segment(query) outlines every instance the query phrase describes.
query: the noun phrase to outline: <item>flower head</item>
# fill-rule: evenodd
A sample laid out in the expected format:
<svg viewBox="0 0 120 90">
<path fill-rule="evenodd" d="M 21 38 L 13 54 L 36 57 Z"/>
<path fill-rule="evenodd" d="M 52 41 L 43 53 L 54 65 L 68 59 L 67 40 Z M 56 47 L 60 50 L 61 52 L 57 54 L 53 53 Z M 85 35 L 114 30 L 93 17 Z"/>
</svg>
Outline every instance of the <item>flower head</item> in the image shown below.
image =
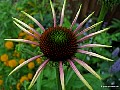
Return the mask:
<svg viewBox="0 0 120 90">
<path fill-rule="evenodd" d="M 33 76 L 33 74 L 32 73 L 28 73 L 27 77 L 28 75 L 28 79 L 30 79 L 31 80 Z"/>
<path fill-rule="evenodd" d="M 20 65 L 22 63 L 26 60 L 24 59 L 20 59 L 19 62 Z"/>
<path fill-rule="evenodd" d="M 8 62 L 9 67 L 11 67 L 12 68 L 17 66 L 17 61 L 14 59 L 10 60 Z"/>
<path fill-rule="evenodd" d="M 29 69 L 33 69 L 35 66 L 34 62 L 30 62 L 29 64 L 28 62 L 28 67 Z"/>
<path fill-rule="evenodd" d="M 4 62 L 8 60 L 8 55 L 7 54 L 3 54 L 2 56 L 1 54 L 1 61 L 5 61 Z"/>
<path fill-rule="evenodd" d="M 22 76 L 20 79 L 20 81 L 21 85 L 24 81 L 28 81 L 29 80 L 27 76 L 23 75 L 25 76 Z"/>
<path fill-rule="evenodd" d="M 5 41 L 5 46 L 8 50 L 13 48 L 14 46 L 13 42 L 11 41 L 7 41 L 6 43 Z"/>
<path fill-rule="evenodd" d="M 42 55 L 38 55 L 31 58 L 26 61 L 25 61 L 14 69 L 9 75 L 10 75 L 17 70 L 26 64 L 43 56 L 45 56 L 47 59 L 42 62 L 44 63 L 41 64 L 33 77 L 33 78 L 29 87 L 30 88 L 32 87 L 37 79 L 41 72 L 44 68 L 48 62 L 58 62 L 59 64 L 60 79 L 61 81 L 62 90 L 65 90 L 64 79 L 64 75 L 63 64 L 64 62 L 68 62 L 76 74 L 85 85 L 91 90 L 93 90 L 91 86 L 89 84 L 84 78 L 76 67 L 74 63 L 75 62 L 76 62 L 82 66 L 99 79 L 101 79 L 101 77 L 86 63 L 81 60 L 80 60 L 75 57 L 75 53 L 80 53 L 85 54 L 103 59 L 108 61 L 112 61 L 111 59 L 107 58 L 96 53 L 83 50 L 82 49 L 82 48 L 95 47 L 112 47 L 110 46 L 98 44 L 91 44 L 81 45 L 79 44 L 86 40 L 109 29 L 110 28 L 106 28 L 102 30 L 92 33 L 83 37 L 79 39 L 77 38 L 80 36 L 89 30 L 90 30 L 100 24 L 102 21 L 95 24 L 87 28 L 86 28 L 78 33 L 84 23 L 92 16 L 94 12 L 92 13 L 86 18 L 81 22 L 75 30 L 72 30 L 72 28 L 76 22 L 77 19 L 79 15 L 81 7 L 81 5 L 70 27 L 71 28 L 67 28 L 62 26 L 64 18 L 64 12 L 65 8 L 66 0 L 64 0 L 64 2 L 60 19 L 60 25 L 57 25 L 56 22 L 56 16 L 54 8 L 52 4 L 52 1 L 50 0 L 50 3 L 53 15 L 54 26 L 46 29 L 34 18 L 30 15 L 23 11 L 21 12 L 28 17 L 33 21 L 40 27 L 43 32 L 42 34 L 39 33 L 33 28 L 21 21 L 15 18 L 12 19 L 14 19 L 14 23 L 22 30 L 29 35 L 35 38 L 39 42 L 35 42 L 31 40 L 19 39 L 4 39 L 7 40 L 19 42 L 23 42 L 36 45 L 36 46 L 40 47 L 41 50 L 43 54 Z M 30 32 L 26 29 L 32 30 L 32 32 Z M 24 28 L 25 26 L 27 28 Z M 23 25 L 24 27 L 22 27 Z"/>
</svg>

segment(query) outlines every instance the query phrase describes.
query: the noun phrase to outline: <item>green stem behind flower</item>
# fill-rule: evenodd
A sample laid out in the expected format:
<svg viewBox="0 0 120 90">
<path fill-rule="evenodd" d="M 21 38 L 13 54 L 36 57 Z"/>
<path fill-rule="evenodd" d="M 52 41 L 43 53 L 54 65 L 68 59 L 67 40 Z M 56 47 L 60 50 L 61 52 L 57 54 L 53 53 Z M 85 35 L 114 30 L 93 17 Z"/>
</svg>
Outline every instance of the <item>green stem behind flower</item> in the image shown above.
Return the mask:
<svg viewBox="0 0 120 90">
<path fill-rule="evenodd" d="M 60 68 L 56 67 L 56 78 L 57 86 L 57 90 L 62 90 L 60 79 L 60 76 L 59 69 Z"/>
<path fill-rule="evenodd" d="M 42 90 L 41 85 L 42 87 L 42 81 L 43 73 L 42 71 L 37 80 L 37 90 Z"/>
</svg>

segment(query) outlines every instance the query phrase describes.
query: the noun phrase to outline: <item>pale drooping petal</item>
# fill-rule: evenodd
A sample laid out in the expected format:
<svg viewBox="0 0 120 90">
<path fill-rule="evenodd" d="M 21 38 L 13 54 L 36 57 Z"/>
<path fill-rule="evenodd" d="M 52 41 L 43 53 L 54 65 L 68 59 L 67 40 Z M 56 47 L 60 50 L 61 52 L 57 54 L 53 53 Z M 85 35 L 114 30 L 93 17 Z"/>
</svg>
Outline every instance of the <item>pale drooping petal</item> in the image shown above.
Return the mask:
<svg viewBox="0 0 120 90">
<path fill-rule="evenodd" d="M 8 76 L 10 75 L 25 65 L 30 62 L 42 56 L 43 55 L 39 55 L 35 56 L 25 61 L 14 69 L 14 70 L 11 71 Z"/>
<path fill-rule="evenodd" d="M 70 27 L 71 30 L 73 26 L 76 22 L 80 12 L 81 8 L 82 5 L 80 5 L 79 9 L 72 23 Z"/>
<path fill-rule="evenodd" d="M 75 34 L 82 26 L 94 13 L 93 11 L 89 16 L 82 21 L 74 31 Z"/>
<path fill-rule="evenodd" d="M 114 61 L 110 59 L 100 55 L 92 52 L 81 50 L 77 50 L 77 52 L 85 54 L 96 57 L 109 61 Z"/>
<path fill-rule="evenodd" d="M 39 76 L 41 72 L 49 61 L 49 59 L 46 60 L 40 65 L 33 78 L 28 88 L 29 89 L 33 86 Z"/>
<path fill-rule="evenodd" d="M 103 32 L 107 31 L 109 28 L 105 28 L 105 29 L 95 32 L 83 37 L 84 38 L 82 38 L 78 40 L 77 39 L 77 43 L 79 43 L 92 37 Z"/>
<path fill-rule="evenodd" d="M 25 27 L 31 30 L 40 37 L 41 35 L 34 29 L 25 23 L 16 18 L 13 18 L 15 21 L 21 24 Z"/>
<path fill-rule="evenodd" d="M 56 16 L 54 8 L 51 0 L 50 1 L 50 3 L 52 11 L 54 23 L 54 27 L 56 27 Z"/>
<path fill-rule="evenodd" d="M 13 21 L 21 30 L 30 35 L 34 37 L 39 40 L 40 39 L 33 34 L 18 24 L 17 22 Z"/>
<path fill-rule="evenodd" d="M 62 61 L 59 62 L 59 66 L 60 78 L 61 82 L 62 90 L 65 90 L 64 79 L 64 73 L 62 63 Z"/>
<path fill-rule="evenodd" d="M 78 46 L 78 48 L 82 48 L 91 47 L 113 47 L 111 46 L 98 44 L 84 44 L 86 45 Z"/>
<path fill-rule="evenodd" d="M 44 31 L 46 30 L 44 28 L 37 20 L 27 13 L 23 11 L 20 11 L 32 20 Z"/>
<path fill-rule="evenodd" d="M 75 36 L 77 36 L 77 37 L 81 35 L 82 34 L 83 34 L 89 30 L 90 30 L 95 27 L 102 23 L 104 21 L 100 21 L 102 22 L 99 22 L 83 30 Z"/>
<path fill-rule="evenodd" d="M 84 84 L 91 90 L 93 90 L 91 86 L 89 84 L 80 73 L 74 64 L 71 60 L 68 60 L 69 63 L 72 68 L 77 75 Z"/>
<path fill-rule="evenodd" d="M 62 26 L 64 17 L 65 6 L 66 4 L 66 0 L 64 0 L 63 8 L 62 9 L 60 22 L 60 26 Z"/>
<path fill-rule="evenodd" d="M 102 79 L 91 67 L 84 62 L 75 58 L 72 59 L 74 60 L 86 69 L 96 77 L 101 80 Z"/>
<path fill-rule="evenodd" d="M 39 43 L 34 41 L 27 40 L 23 39 L 6 39 L 4 40 L 11 41 L 18 42 L 22 42 L 32 44 L 39 46 Z"/>
</svg>

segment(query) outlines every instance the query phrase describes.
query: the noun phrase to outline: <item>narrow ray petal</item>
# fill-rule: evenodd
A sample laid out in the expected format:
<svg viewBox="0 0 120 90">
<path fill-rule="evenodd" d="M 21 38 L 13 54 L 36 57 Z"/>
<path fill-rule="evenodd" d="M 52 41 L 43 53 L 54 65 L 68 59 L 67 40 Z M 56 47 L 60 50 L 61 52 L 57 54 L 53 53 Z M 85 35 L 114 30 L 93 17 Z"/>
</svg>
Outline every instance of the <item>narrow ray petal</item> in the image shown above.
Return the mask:
<svg viewBox="0 0 120 90">
<path fill-rule="evenodd" d="M 100 55 L 92 52 L 81 50 L 77 50 L 77 52 L 85 54 L 96 57 L 109 61 L 113 61 L 113 60 Z"/>
<path fill-rule="evenodd" d="M 18 42 L 22 42 L 32 44 L 39 46 L 39 43 L 37 42 L 32 41 L 23 39 L 6 39 L 4 40 L 11 41 Z"/>
<path fill-rule="evenodd" d="M 72 59 L 74 60 L 86 69 L 96 77 L 101 80 L 102 79 L 91 67 L 84 62 L 75 58 Z"/>
<path fill-rule="evenodd" d="M 62 90 L 65 90 L 64 79 L 64 73 L 62 63 L 62 61 L 59 62 L 59 66 L 60 78 L 61 82 Z"/>
<path fill-rule="evenodd" d="M 60 22 L 60 26 L 62 26 L 64 17 L 65 6 L 66 4 L 66 0 L 64 0 L 64 2 L 62 10 Z"/>
<path fill-rule="evenodd" d="M 36 38 L 36 39 L 40 39 L 37 37 L 33 34 L 18 24 L 17 22 L 13 21 L 21 30 L 30 35 Z"/>
<path fill-rule="evenodd" d="M 79 9 L 72 23 L 70 27 L 71 30 L 73 26 L 76 22 L 80 12 L 82 5 L 80 5 Z"/>
<path fill-rule="evenodd" d="M 33 86 L 39 76 L 41 72 L 49 61 L 49 59 L 46 60 L 40 65 L 33 78 L 28 88 L 29 89 Z"/>
<path fill-rule="evenodd" d="M 111 46 L 98 44 L 85 44 L 87 45 L 78 46 L 78 48 L 82 48 L 91 47 L 113 47 Z"/>
<path fill-rule="evenodd" d="M 101 22 L 99 22 L 85 29 L 76 35 L 76 36 L 80 36 L 82 34 L 95 27 L 103 22 L 102 20 Z"/>
<path fill-rule="evenodd" d="M 50 3 L 52 11 L 54 23 L 54 27 L 56 27 L 56 16 L 54 8 L 51 0 L 50 1 Z"/>
<path fill-rule="evenodd" d="M 77 75 L 84 84 L 91 90 L 93 90 L 91 86 L 89 84 L 80 73 L 74 64 L 71 60 L 68 60 L 69 63 L 72 68 Z"/>
<path fill-rule="evenodd" d="M 35 56 L 25 61 L 14 69 L 14 70 L 11 71 L 8 76 L 10 75 L 25 65 L 30 62 L 42 56 L 43 55 L 39 55 Z"/>
<path fill-rule="evenodd" d="M 103 32 L 107 31 L 109 28 L 105 28 L 105 29 L 92 33 L 86 36 L 85 36 L 77 41 L 77 43 L 79 43 L 92 37 Z"/>
<path fill-rule="evenodd" d="M 37 20 L 27 13 L 23 11 L 20 11 L 32 20 L 44 31 L 46 30 L 44 28 Z"/>
<path fill-rule="evenodd" d="M 30 26 L 16 18 L 13 18 L 15 21 L 21 24 L 27 28 L 31 30 L 36 34 L 39 36 L 41 36 L 36 30 L 30 27 Z"/>
<path fill-rule="evenodd" d="M 82 26 L 94 13 L 93 11 L 89 16 L 82 21 L 74 31 L 75 34 Z"/>
</svg>

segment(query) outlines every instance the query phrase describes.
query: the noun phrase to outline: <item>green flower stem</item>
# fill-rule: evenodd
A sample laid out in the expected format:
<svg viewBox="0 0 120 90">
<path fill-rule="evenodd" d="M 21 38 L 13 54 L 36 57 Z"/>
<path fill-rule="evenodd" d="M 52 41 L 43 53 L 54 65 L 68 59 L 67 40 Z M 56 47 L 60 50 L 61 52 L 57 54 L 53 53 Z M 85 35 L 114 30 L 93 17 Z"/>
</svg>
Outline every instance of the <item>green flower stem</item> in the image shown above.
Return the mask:
<svg viewBox="0 0 120 90">
<path fill-rule="evenodd" d="M 42 71 L 37 80 L 37 90 L 42 90 L 41 85 L 42 87 L 42 81 L 43 73 Z"/>
<path fill-rule="evenodd" d="M 59 69 L 60 68 L 56 67 L 56 78 L 57 86 L 57 90 L 62 90 L 60 79 L 60 76 Z"/>
</svg>

